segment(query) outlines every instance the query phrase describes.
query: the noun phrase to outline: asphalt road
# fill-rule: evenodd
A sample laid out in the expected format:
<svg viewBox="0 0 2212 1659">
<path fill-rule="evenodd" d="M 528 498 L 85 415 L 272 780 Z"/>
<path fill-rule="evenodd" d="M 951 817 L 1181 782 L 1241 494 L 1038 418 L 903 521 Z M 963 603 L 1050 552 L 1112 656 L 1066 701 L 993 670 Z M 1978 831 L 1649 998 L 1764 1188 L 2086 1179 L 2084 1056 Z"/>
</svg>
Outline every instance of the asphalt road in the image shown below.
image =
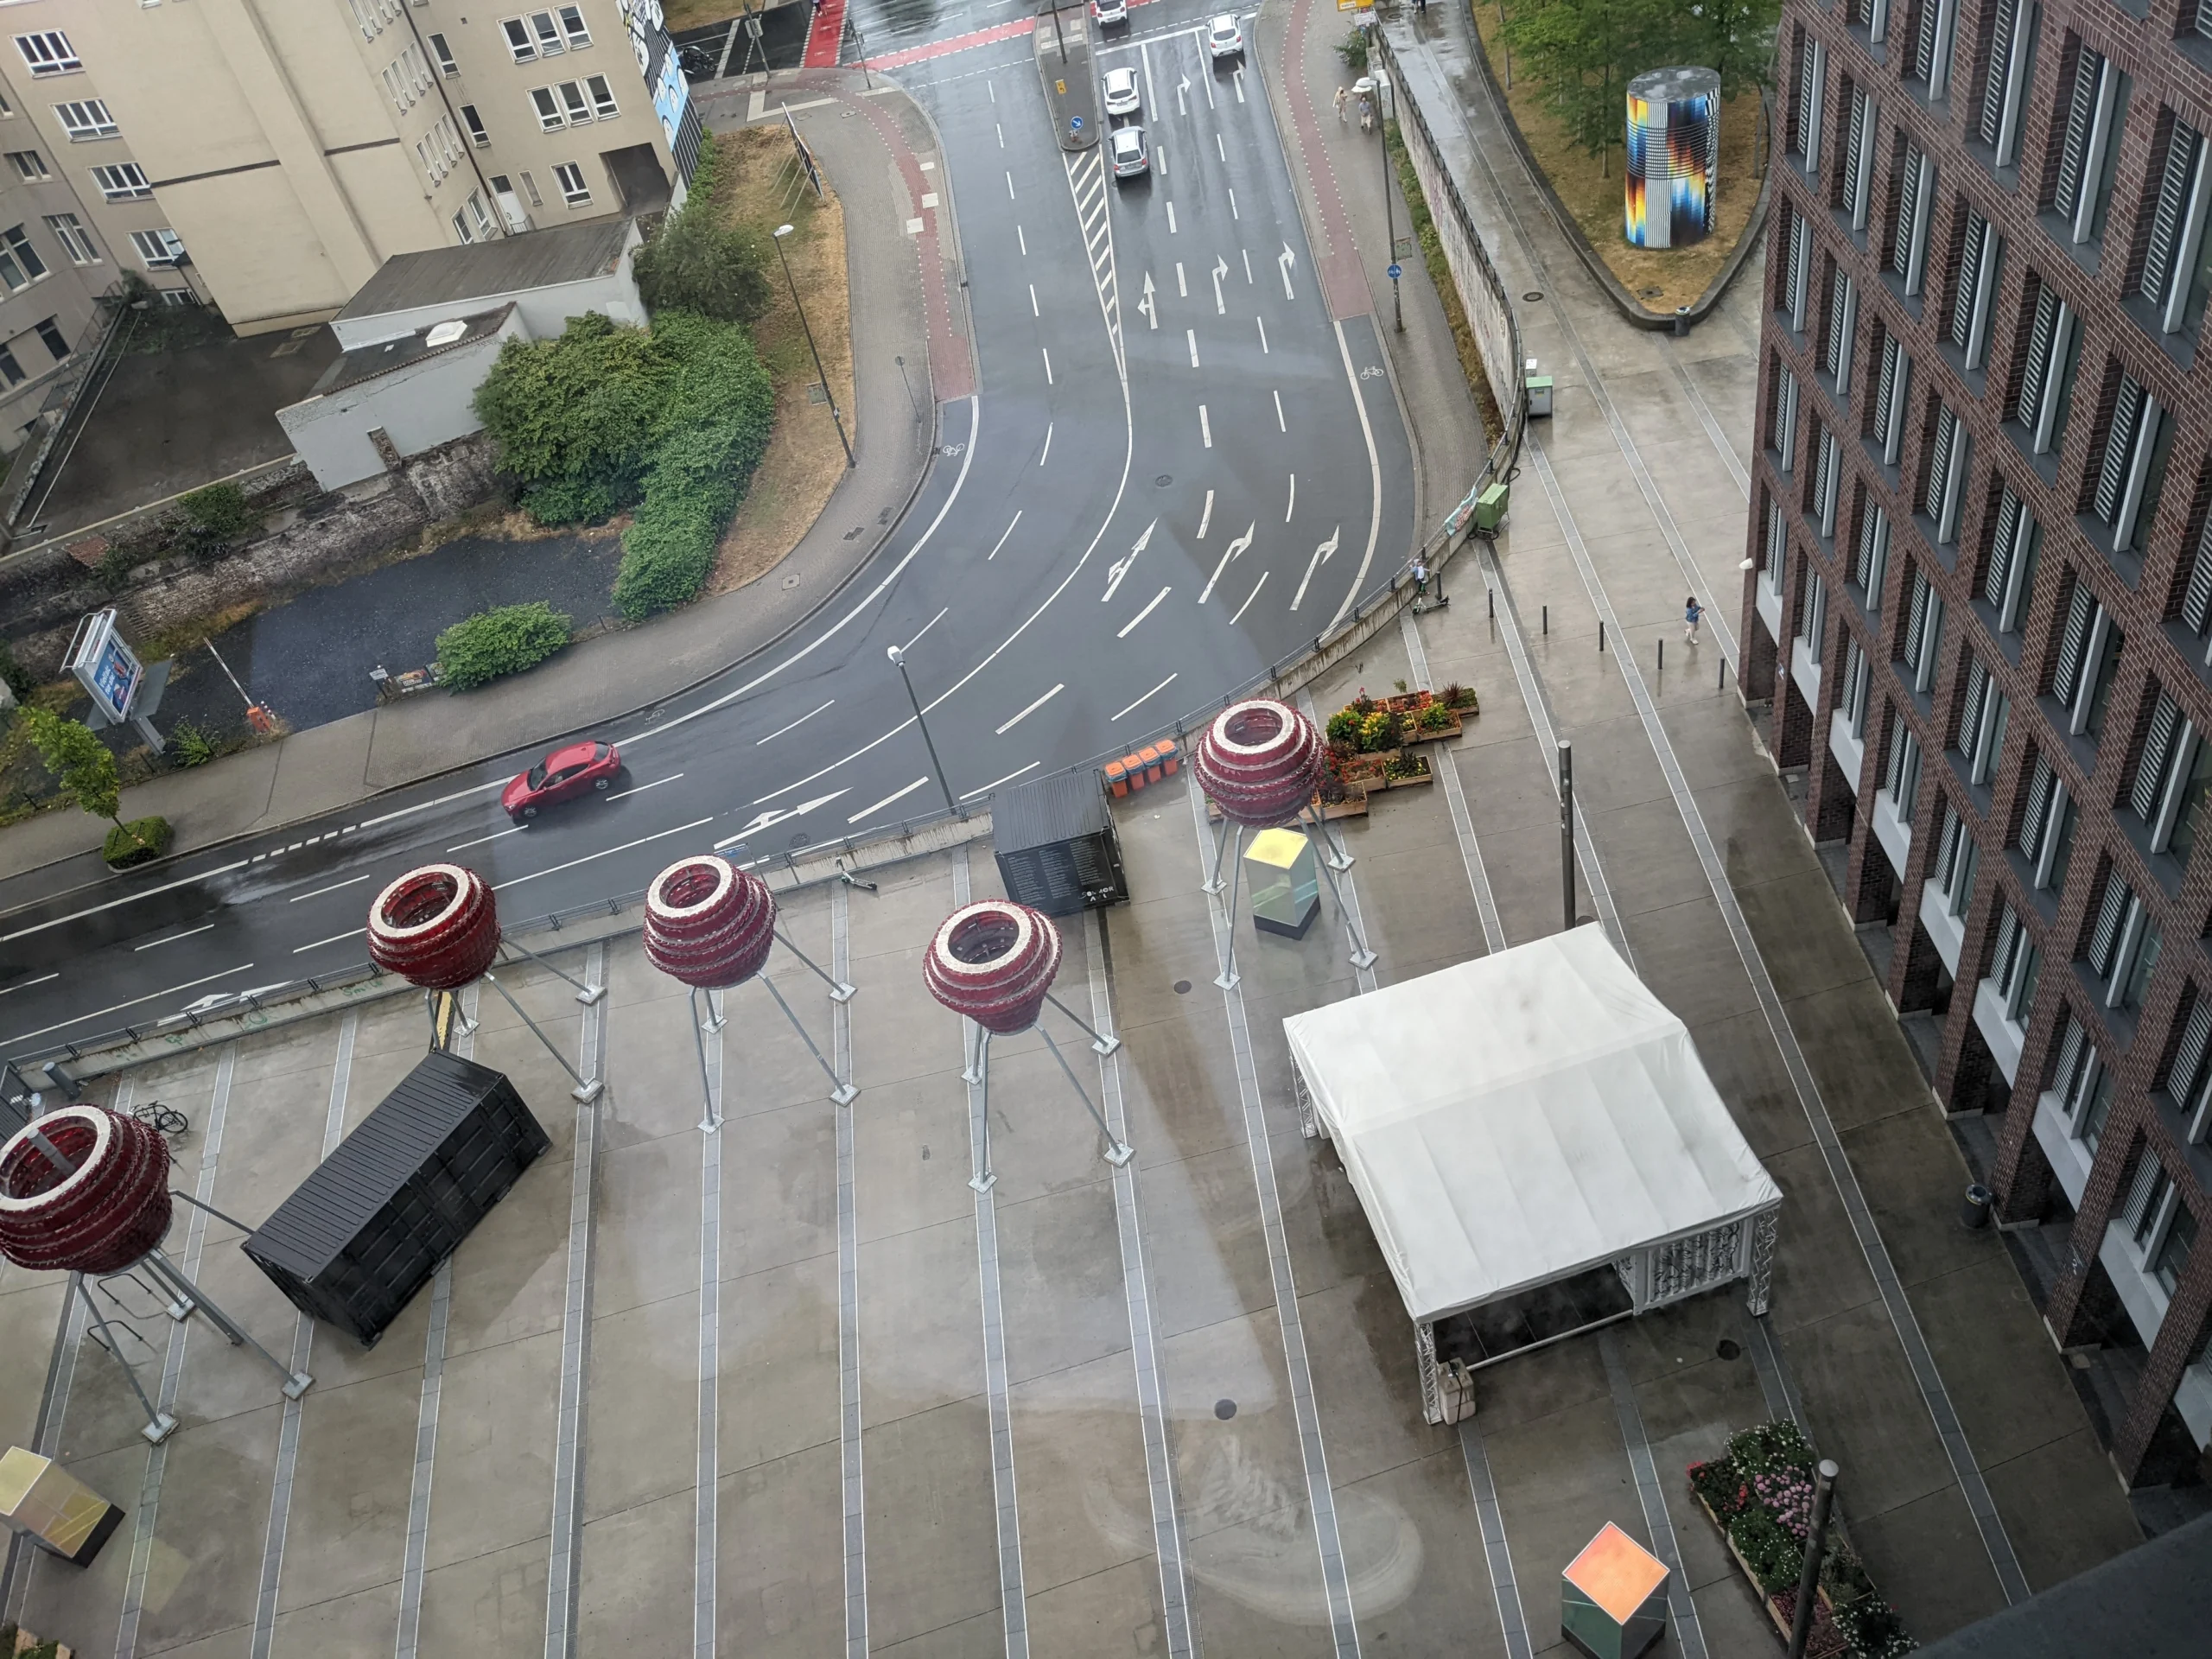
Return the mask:
<svg viewBox="0 0 2212 1659">
<path fill-rule="evenodd" d="M 1027 38 L 948 54 L 901 73 L 942 133 L 942 179 L 960 230 L 980 373 L 978 396 L 939 408 L 941 452 L 898 533 L 834 601 L 780 643 L 682 698 L 593 731 L 620 744 L 628 774 L 609 795 L 553 810 L 518 830 L 497 809 L 498 789 L 536 754 L 505 755 L 332 818 L 37 899 L 0 912 L 0 1054 L 32 1056 L 72 1039 L 362 961 L 365 909 L 382 884 L 416 863 L 449 857 L 482 871 L 514 919 L 638 890 L 677 856 L 717 848 L 747 861 L 943 812 L 944 796 L 887 646 L 901 644 L 954 795 L 979 803 L 995 788 L 1098 756 L 1221 696 L 1317 634 L 1400 569 L 1413 543 L 1411 456 L 1370 318 L 1330 318 L 1256 67 L 1208 61 L 1198 34 L 1206 10 L 1186 0 L 1154 0 L 1099 48 L 1099 67 L 1137 67 L 1156 163 L 1152 178 L 1116 186 L 1096 149 L 1070 159 L 1055 146 Z M 939 11 L 937 39 L 1007 19 L 1003 6 Z"/>
</svg>

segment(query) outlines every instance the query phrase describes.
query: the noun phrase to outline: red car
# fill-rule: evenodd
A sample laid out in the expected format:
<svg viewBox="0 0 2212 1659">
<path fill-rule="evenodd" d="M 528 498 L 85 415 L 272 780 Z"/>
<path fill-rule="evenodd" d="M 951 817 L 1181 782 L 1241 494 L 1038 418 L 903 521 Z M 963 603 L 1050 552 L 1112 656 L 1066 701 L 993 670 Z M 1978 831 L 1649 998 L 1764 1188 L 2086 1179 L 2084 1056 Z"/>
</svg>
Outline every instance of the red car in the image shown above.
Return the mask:
<svg viewBox="0 0 2212 1659">
<path fill-rule="evenodd" d="M 528 772 L 511 781 L 501 795 L 501 805 L 518 824 L 536 817 L 540 808 L 585 794 L 608 790 L 622 763 L 617 748 L 609 743 L 585 741 L 555 750 Z"/>
</svg>

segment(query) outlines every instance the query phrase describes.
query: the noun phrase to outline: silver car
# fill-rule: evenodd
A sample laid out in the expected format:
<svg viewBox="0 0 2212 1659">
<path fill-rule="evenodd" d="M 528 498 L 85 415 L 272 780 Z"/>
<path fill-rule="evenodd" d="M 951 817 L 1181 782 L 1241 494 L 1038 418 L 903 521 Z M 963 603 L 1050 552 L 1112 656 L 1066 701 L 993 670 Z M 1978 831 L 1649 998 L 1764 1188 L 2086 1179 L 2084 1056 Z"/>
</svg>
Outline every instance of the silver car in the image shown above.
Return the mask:
<svg viewBox="0 0 2212 1659">
<path fill-rule="evenodd" d="M 1144 130 L 1141 126 L 1130 125 L 1114 130 L 1109 141 L 1109 154 L 1113 173 L 1116 179 L 1125 179 L 1146 174 L 1149 169 L 1148 148 Z"/>
<path fill-rule="evenodd" d="M 1233 14 L 1222 14 L 1214 16 L 1209 21 L 1206 41 L 1211 57 L 1215 60 L 1243 54 L 1244 44 L 1236 16 Z"/>
<path fill-rule="evenodd" d="M 1140 95 L 1135 69 L 1126 67 L 1118 67 L 1108 70 L 1103 79 L 1103 107 L 1109 117 L 1136 116 L 1140 111 Z"/>
</svg>

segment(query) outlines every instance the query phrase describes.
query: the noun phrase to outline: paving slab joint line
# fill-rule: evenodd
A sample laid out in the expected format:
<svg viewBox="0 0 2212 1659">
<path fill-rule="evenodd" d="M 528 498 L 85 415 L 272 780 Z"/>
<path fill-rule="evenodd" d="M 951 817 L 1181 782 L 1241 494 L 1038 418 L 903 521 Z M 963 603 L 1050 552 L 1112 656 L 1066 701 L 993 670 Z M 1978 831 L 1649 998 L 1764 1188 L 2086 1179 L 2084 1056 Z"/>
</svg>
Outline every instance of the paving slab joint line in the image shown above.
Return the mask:
<svg viewBox="0 0 2212 1659">
<path fill-rule="evenodd" d="M 845 1643 L 848 1659 L 868 1659 L 869 1646 L 866 1574 L 865 1515 L 860 1383 L 854 1117 L 850 1106 L 836 1106 L 835 1110 L 838 1244 L 841 1484 L 842 1492 Z M 832 976 L 840 982 L 849 982 L 850 947 L 847 887 L 842 882 L 830 887 Z M 832 1001 L 832 1062 L 840 1082 L 851 1080 L 852 1051 L 851 1005 Z"/>
<path fill-rule="evenodd" d="M 1487 951 L 1494 954 L 1507 949 L 1507 942 L 1452 749 L 1448 744 L 1438 744 L 1432 764 L 1441 782 L 1456 838 L 1478 910 Z M 1402 633 L 1407 647 L 1416 688 L 1433 691 L 1433 680 L 1419 625 L 1410 607 L 1400 613 Z"/>
<path fill-rule="evenodd" d="M 695 1471 L 695 1545 L 693 1612 L 694 1659 L 714 1659 L 718 1637 L 719 1328 L 721 1284 L 721 1150 L 727 1137 L 719 1132 L 701 1135 L 701 1203 L 698 1252 L 699 1295 L 696 1367 L 696 1461 Z M 709 1120 L 726 1122 L 723 992 L 709 992 L 709 1013 L 719 1023 L 703 1046 Z"/>
<path fill-rule="evenodd" d="M 583 1394 L 590 1310 L 589 1294 L 598 1116 L 604 1093 L 576 1106 L 569 1232 L 550 1529 L 544 1659 L 567 1659 L 575 1652 L 578 1537 L 584 1433 Z M 598 1077 L 606 1004 L 602 999 L 586 1006 L 580 1021 L 578 1071 L 586 1077 Z M 603 986 L 606 982 L 604 943 L 594 942 L 587 957 L 586 982 Z"/>
<path fill-rule="evenodd" d="M 1635 658 L 1616 653 L 1618 663 L 1734 945 L 1792 1080 L 1793 1085 L 1964 1498 L 1991 1559 L 1993 1571 L 2009 1605 L 2026 1599 L 2031 1592 L 1902 1283 L 1772 982 Z M 1618 621 L 1543 448 L 1532 442 L 1527 449 L 1567 538 L 1567 546 L 1600 618 L 1618 628 Z"/>
<path fill-rule="evenodd" d="M 1472 1417 L 1462 1419 L 1457 1429 L 1477 1514 L 1508 1659 L 1533 1659 L 1533 1648 L 1493 1478 L 1478 1424 Z"/>
<path fill-rule="evenodd" d="M 1707 1659 L 1707 1649 L 1700 1617 L 1684 1571 L 1679 1547 L 1620 1344 L 1617 1328 L 1609 1326 L 1599 1332 L 1599 1347 L 1654 1552 L 1668 1567 L 1667 1592 L 1676 1644 L 1686 1659 Z"/>
</svg>

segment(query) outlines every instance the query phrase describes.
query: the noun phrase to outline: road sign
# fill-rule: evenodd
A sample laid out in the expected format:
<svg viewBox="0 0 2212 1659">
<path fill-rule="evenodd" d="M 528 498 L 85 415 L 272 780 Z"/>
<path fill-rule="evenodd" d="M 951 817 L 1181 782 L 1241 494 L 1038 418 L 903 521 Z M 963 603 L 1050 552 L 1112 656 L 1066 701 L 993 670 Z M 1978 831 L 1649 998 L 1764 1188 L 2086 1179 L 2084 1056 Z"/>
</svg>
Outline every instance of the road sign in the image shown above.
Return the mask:
<svg viewBox="0 0 2212 1659">
<path fill-rule="evenodd" d="M 63 666 L 73 674 L 110 721 L 119 722 L 129 717 L 144 673 L 137 658 L 116 631 L 117 612 L 111 608 L 87 615 L 80 623 Z"/>
<path fill-rule="evenodd" d="M 1390 279 L 1395 282 L 1400 278 L 1402 273 L 1402 267 L 1398 264 L 1394 262 L 1388 268 L 1387 273 Z"/>
<path fill-rule="evenodd" d="M 1077 116 L 1071 118 L 1071 131 L 1079 132 L 1083 130 L 1084 124 L 1083 117 Z"/>
</svg>

